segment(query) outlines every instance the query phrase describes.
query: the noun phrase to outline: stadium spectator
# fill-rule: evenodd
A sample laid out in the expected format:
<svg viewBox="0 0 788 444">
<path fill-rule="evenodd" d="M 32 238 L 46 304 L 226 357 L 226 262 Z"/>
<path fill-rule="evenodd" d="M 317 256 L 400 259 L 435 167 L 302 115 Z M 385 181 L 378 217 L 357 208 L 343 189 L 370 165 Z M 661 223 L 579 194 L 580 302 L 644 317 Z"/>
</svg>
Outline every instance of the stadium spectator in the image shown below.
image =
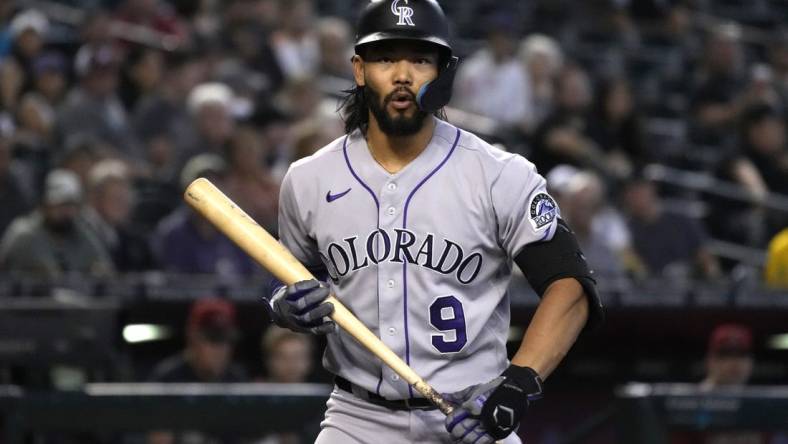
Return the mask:
<svg viewBox="0 0 788 444">
<path fill-rule="evenodd" d="M 547 177 L 551 192 L 557 191 L 556 196 L 563 216 L 574 232 L 591 268 L 605 278 L 623 277 L 625 270 L 625 257 L 630 251 L 630 235 L 622 216 L 607 204 L 605 187 L 599 176 L 591 172 L 577 171 L 562 184 L 555 184 L 555 175 Z M 561 168 L 552 170 L 558 172 Z"/>
<path fill-rule="evenodd" d="M 156 228 L 151 244 L 154 255 L 163 270 L 178 273 L 213 274 L 221 278 L 236 278 L 240 276 L 247 276 L 258 270 L 251 258 L 212 226 L 210 222 L 189 208 L 184 203 L 160 222 Z M 183 169 L 181 176 L 181 189 L 185 189 L 197 177 L 207 177 L 221 186 L 220 180 L 224 179 L 227 169 L 226 162 L 216 154 L 202 154 L 191 159 Z"/>
<path fill-rule="evenodd" d="M 33 63 L 33 77 L 30 91 L 23 95 L 16 111 L 16 127 L 13 138 L 13 147 L 14 157 L 21 168 L 25 171 L 23 180 L 27 192 L 38 195 L 38 190 L 48 170 L 52 165 L 59 150 L 57 131 L 56 111 L 62 102 L 67 90 L 67 62 L 60 52 L 48 51 L 37 57 Z"/>
<path fill-rule="evenodd" d="M 645 138 L 642 131 L 641 116 L 636 110 L 636 105 L 631 87 L 627 80 L 621 77 L 606 79 L 597 90 L 596 103 L 589 124 L 588 132 L 589 136 L 606 156 L 606 160 L 613 170 L 617 172 L 617 177 L 626 177 L 631 175 L 634 171 L 642 168 L 650 159 L 645 144 Z"/>
<path fill-rule="evenodd" d="M 322 94 L 317 88 L 317 82 L 315 78 L 311 77 L 304 77 L 300 78 L 292 78 L 287 81 L 283 89 L 276 98 L 275 105 L 292 118 L 296 122 L 313 116 L 317 111 L 322 99 Z"/>
<path fill-rule="evenodd" d="M 342 133 L 341 122 L 337 119 L 329 117 L 314 117 L 309 119 L 305 119 L 292 126 L 292 138 L 291 161 L 295 161 L 304 157 L 314 154 L 317 148 L 324 145 L 341 136 Z"/>
<path fill-rule="evenodd" d="M 536 131 L 533 137 L 533 152 L 529 159 L 535 163 L 540 172 L 547 173 L 558 164 L 566 164 L 586 169 L 591 169 L 599 173 L 605 178 L 617 177 L 606 161 L 604 153 L 589 136 L 590 127 L 589 112 L 593 103 L 593 91 L 590 78 L 584 69 L 577 65 L 566 65 L 559 75 L 557 83 L 556 108 Z"/>
<path fill-rule="evenodd" d="M 156 92 L 140 99 L 135 107 L 133 120 L 135 131 L 140 137 L 144 144 L 151 176 L 154 182 L 177 183 L 178 175 L 182 166 L 188 159 L 191 152 L 198 144 L 198 137 L 187 103 L 189 95 L 206 75 L 205 64 L 201 58 L 188 52 L 176 52 L 166 55 L 162 83 Z"/>
<path fill-rule="evenodd" d="M 321 18 L 317 23 L 317 34 L 320 51 L 320 59 L 317 72 L 319 80 L 323 81 L 327 77 L 331 77 L 341 79 L 349 82 L 353 80 L 352 65 L 347 63 L 353 53 L 352 44 L 352 30 L 346 21 L 340 18 L 333 17 Z"/>
<path fill-rule="evenodd" d="M 259 107 L 250 120 L 255 126 L 259 128 L 262 139 L 264 143 L 268 148 L 268 154 L 267 163 L 270 167 L 271 172 L 277 183 L 280 183 L 295 156 L 293 147 L 294 143 L 294 134 L 293 127 L 295 124 L 291 116 L 274 106 Z"/>
<path fill-rule="evenodd" d="M 89 188 L 89 174 L 95 163 L 108 156 L 108 148 L 102 142 L 91 135 L 87 134 L 75 134 L 68 138 L 65 142 L 63 150 L 55 156 L 54 161 L 56 168 L 66 169 L 77 174 L 83 189 Z"/>
<path fill-rule="evenodd" d="M 154 265 L 146 237 L 134 229 L 129 220 L 134 198 L 131 180 L 127 166 L 119 160 L 108 159 L 99 162 L 91 169 L 88 193 L 88 200 L 83 216 L 87 225 L 111 256 L 117 270 L 121 272 L 128 272 L 152 269 Z"/>
<path fill-rule="evenodd" d="M 776 87 L 781 96 L 783 105 L 788 107 L 788 28 L 775 32 L 776 36 L 769 46 L 769 60 L 771 68 L 774 70 L 774 79 Z"/>
<path fill-rule="evenodd" d="M 226 193 L 248 214 L 262 226 L 272 233 L 277 233 L 278 202 L 279 187 L 276 181 L 272 178 L 265 161 L 266 155 L 266 149 L 258 132 L 251 126 L 245 125 L 238 128 L 228 146 L 227 154 L 228 170 L 225 185 Z"/>
<path fill-rule="evenodd" d="M 786 136 L 786 126 L 785 115 L 778 112 L 772 107 L 767 105 L 761 105 L 747 109 L 744 113 L 742 119 L 742 147 L 740 155 L 755 167 L 769 191 L 788 195 L 788 140 Z"/>
<path fill-rule="evenodd" d="M 290 79 L 308 77 L 316 74 L 320 59 L 320 48 L 316 32 L 313 0 L 280 0 L 279 4 L 280 20 L 280 27 L 272 33 L 270 40 L 276 59 L 284 74 L 285 79 Z"/>
<path fill-rule="evenodd" d="M 42 277 L 52 278 L 71 273 L 83 273 L 93 275 L 109 275 L 115 270 L 108 253 L 79 218 L 80 205 L 82 201 L 82 190 L 78 177 L 72 172 L 64 170 L 54 170 L 47 176 L 43 198 L 39 208 L 28 215 L 16 218 L 8 228 L 0 243 L 0 269 L 8 271 L 30 273 Z"/>
<path fill-rule="evenodd" d="M 61 134 L 65 138 L 75 134 L 89 134 L 119 150 L 118 154 L 129 160 L 142 160 L 142 155 L 127 114 L 117 94 L 119 78 L 119 56 L 116 49 L 109 45 L 84 45 L 78 52 L 75 59 L 75 70 L 80 80 L 78 85 L 69 92 L 58 112 L 58 123 Z"/>
<path fill-rule="evenodd" d="M 235 51 L 234 55 L 225 59 L 221 68 L 223 79 L 234 85 L 236 89 L 248 90 L 251 96 L 266 99 L 279 91 L 285 80 L 284 75 L 275 56 L 267 37 L 268 30 L 263 27 L 259 22 L 247 16 L 238 17 L 236 21 L 229 22 L 225 27 L 227 38 Z M 235 2 L 240 5 L 245 2 Z"/>
<path fill-rule="evenodd" d="M 232 303 L 223 299 L 208 297 L 199 299 L 192 304 L 186 321 L 185 334 L 186 346 L 182 351 L 156 365 L 148 380 L 160 382 L 243 382 L 247 377 L 242 368 L 232 363 L 233 346 L 240 337 L 236 316 L 236 309 Z"/>
<path fill-rule="evenodd" d="M 753 364 L 752 347 L 752 333 L 749 328 L 739 324 L 724 324 L 716 326 L 709 338 L 706 360 L 706 376 L 700 384 L 701 388 L 711 390 L 727 387 L 740 387 L 747 384 L 752 373 Z"/>
<path fill-rule="evenodd" d="M 665 211 L 660 202 L 655 185 L 647 179 L 636 177 L 626 183 L 623 193 L 624 207 L 629 217 L 628 224 L 632 237 L 632 244 L 637 254 L 643 261 L 650 275 L 655 276 L 715 278 L 720 274 L 718 261 L 705 247 L 706 234 L 698 222 L 682 214 L 676 214 Z"/>
<path fill-rule="evenodd" d="M 62 53 L 54 51 L 47 51 L 36 58 L 33 62 L 32 90 L 39 94 L 53 107 L 58 106 L 62 100 L 68 86 L 67 81 L 68 69 L 67 62 Z"/>
<path fill-rule="evenodd" d="M 223 154 L 227 144 L 232 136 L 236 123 L 231 109 L 235 96 L 231 88 L 223 83 L 210 82 L 198 85 L 190 92 L 187 101 L 187 105 L 197 136 L 196 145 L 183 147 L 180 154 L 191 157 L 196 154 L 206 153 Z"/>
<path fill-rule="evenodd" d="M 123 62 L 119 91 L 119 96 L 127 112 L 132 113 L 135 109 L 136 105 L 146 98 L 159 92 L 159 86 L 164 75 L 164 55 L 160 50 L 139 46 L 130 47 Z"/>
<path fill-rule="evenodd" d="M 11 222 L 17 217 L 28 212 L 30 208 L 31 200 L 31 196 L 26 193 L 18 174 L 18 170 L 12 166 L 13 162 L 11 154 L 11 147 L 9 141 L 0 134 L 0 209 L 0 238 Z"/>
<path fill-rule="evenodd" d="M 87 13 L 84 21 L 81 25 L 78 31 L 79 40 L 85 45 L 99 46 L 103 45 L 116 43 L 113 34 L 112 10 L 97 5 L 92 8 L 86 4 L 91 2 L 95 3 L 99 3 L 103 0 L 79 0 L 86 5 Z"/>
<path fill-rule="evenodd" d="M 133 209 L 132 222 L 138 229 L 144 232 L 151 232 L 158 222 L 177 207 L 181 199 L 181 194 L 177 178 L 178 174 L 178 164 L 176 143 L 163 125 L 159 128 L 154 128 L 144 135 L 142 140 L 146 147 L 148 160 L 144 173 L 136 176 L 133 182 L 136 196 Z"/>
<path fill-rule="evenodd" d="M 788 223 L 785 213 L 777 212 L 766 214 L 760 204 L 766 199 L 769 192 L 788 194 L 788 147 L 784 117 L 769 106 L 761 105 L 747 109 L 742 116 L 740 139 L 740 148 L 722 159 L 716 170 L 716 176 L 723 180 L 736 183 L 750 195 L 750 201 L 744 201 L 728 198 L 716 197 L 709 200 L 711 209 L 706 221 L 711 233 L 717 238 L 746 245 L 764 246 L 768 239 Z"/>
<path fill-rule="evenodd" d="M 486 19 L 488 33 L 485 45 L 461 63 L 456 76 L 452 104 L 461 109 L 495 119 L 503 124 L 512 126 L 532 121 L 531 96 L 530 85 L 527 72 L 517 57 L 516 38 L 518 34 L 515 17 L 505 11 L 500 11 L 489 15 Z"/>
<path fill-rule="evenodd" d="M 15 157 L 27 164 L 31 174 L 41 177 L 40 170 L 46 168 L 54 147 L 55 137 L 55 112 L 51 105 L 39 94 L 31 92 L 23 95 L 16 112 L 16 120 L 17 126 L 14 137 L 14 147 Z"/>
<path fill-rule="evenodd" d="M 743 92 L 746 82 L 743 70 L 744 57 L 741 45 L 741 29 L 735 22 L 714 26 L 706 38 L 703 63 L 696 74 L 696 86 L 692 96 L 693 113 L 696 129 L 693 139 L 697 144 L 720 145 L 732 136 L 728 130 L 735 123 L 744 104 Z"/>
<path fill-rule="evenodd" d="M 209 383 L 220 383 L 243 382 L 248 378 L 242 368 L 232 363 L 233 348 L 240 335 L 237 324 L 235 307 L 228 301 L 216 298 L 203 298 L 196 301 L 190 309 L 185 330 L 186 346 L 181 352 L 164 360 L 155 367 L 149 379 L 154 382 Z M 156 431 L 148 434 L 148 444 L 206 444 L 213 443 L 230 444 L 239 442 L 237 438 L 208 436 L 198 431 L 186 431 L 180 432 Z"/>
<path fill-rule="evenodd" d="M 752 331 L 748 327 L 741 324 L 731 323 L 716 325 L 709 337 L 705 362 L 706 366 L 706 377 L 698 384 L 702 390 L 713 391 L 720 390 L 729 393 L 747 385 L 753 370 L 754 362 L 752 350 Z M 713 430 L 705 431 L 689 431 L 674 433 L 671 442 L 677 444 L 692 444 L 696 443 L 711 444 L 741 443 L 752 444 L 768 444 L 785 442 L 779 435 L 755 430 L 740 431 L 735 429 L 720 431 Z"/>
<path fill-rule="evenodd" d="M 263 334 L 261 342 L 262 357 L 266 375 L 262 380 L 263 382 L 284 383 L 302 383 L 307 381 L 314 366 L 314 342 L 311 336 L 278 327 L 274 325 L 270 325 Z"/>
<path fill-rule="evenodd" d="M 523 122 L 522 129 L 528 133 L 537 128 L 552 111 L 555 105 L 555 81 L 563 65 L 563 54 L 558 42 L 548 36 L 540 34 L 534 34 L 525 38 L 520 45 L 519 57 L 526 69 L 530 86 L 530 103 L 525 105 L 532 110 L 526 114 L 528 118 Z"/>
<path fill-rule="evenodd" d="M 281 328 L 271 324 L 263 334 L 261 344 L 262 357 L 266 373 L 266 377 L 260 382 L 287 384 L 306 382 L 314 366 L 314 341 L 312 336 Z M 279 433 L 266 436 L 249 444 L 295 444 L 306 442 L 307 438 L 297 433 Z M 306 426 L 300 434 L 312 435 L 316 434 L 317 430 L 309 430 L 311 426 Z"/>
<path fill-rule="evenodd" d="M 4 109 L 12 110 L 16 107 L 21 94 L 30 89 L 33 76 L 33 65 L 34 61 L 43 49 L 47 32 L 49 28 L 49 20 L 39 10 L 29 9 L 20 12 L 14 16 L 9 25 L 9 32 L 13 43 L 11 54 L 0 63 L 0 104 Z"/>
<path fill-rule="evenodd" d="M 701 390 L 712 392 L 717 391 L 728 394 L 734 394 L 744 388 L 749 382 L 755 365 L 753 350 L 753 332 L 748 326 L 737 323 L 726 323 L 715 326 L 709 337 L 705 360 L 706 376 L 698 385 Z M 671 444 L 724 444 L 733 443 L 756 444 L 784 444 L 788 438 L 780 429 L 772 430 L 765 428 L 750 427 L 743 429 L 739 427 L 708 427 L 693 431 L 677 431 L 671 434 Z"/>
</svg>

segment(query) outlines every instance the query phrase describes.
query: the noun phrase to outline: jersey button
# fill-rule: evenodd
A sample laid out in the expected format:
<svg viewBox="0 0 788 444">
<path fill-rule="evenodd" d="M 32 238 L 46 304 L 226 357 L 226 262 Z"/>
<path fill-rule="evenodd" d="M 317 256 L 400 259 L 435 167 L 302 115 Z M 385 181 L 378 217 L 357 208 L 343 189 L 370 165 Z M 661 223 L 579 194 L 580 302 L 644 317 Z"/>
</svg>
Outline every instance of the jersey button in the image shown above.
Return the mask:
<svg viewBox="0 0 788 444">
<path fill-rule="evenodd" d="M 388 280 L 387 283 L 388 288 L 393 288 L 395 284 L 395 281 L 393 280 Z"/>
<path fill-rule="evenodd" d="M 389 183 L 388 186 L 388 190 L 393 191 L 397 189 L 397 185 L 394 183 Z"/>
<path fill-rule="evenodd" d="M 391 380 L 394 381 L 398 381 L 400 379 L 399 375 L 395 374 L 394 373 L 391 377 Z"/>
<path fill-rule="evenodd" d="M 394 215 L 396 211 L 394 207 L 390 207 L 387 209 L 387 213 L 390 215 Z"/>
<path fill-rule="evenodd" d="M 393 327 L 389 327 L 388 330 L 389 335 L 393 336 L 394 335 L 396 334 L 396 329 Z"/>
</svg>

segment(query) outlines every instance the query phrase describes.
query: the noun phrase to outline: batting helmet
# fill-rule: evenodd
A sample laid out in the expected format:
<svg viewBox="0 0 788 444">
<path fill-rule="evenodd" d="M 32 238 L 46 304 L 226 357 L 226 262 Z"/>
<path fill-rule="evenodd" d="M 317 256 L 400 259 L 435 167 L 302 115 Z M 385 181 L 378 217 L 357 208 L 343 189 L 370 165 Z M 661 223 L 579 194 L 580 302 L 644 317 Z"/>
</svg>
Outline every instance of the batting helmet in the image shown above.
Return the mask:
<svg viewBox="0 0 788 444">
<path fill-rule="evenodd" d="M 437 46 L 441 53 L 441 64 L 438 77 L 422 86 L 417 94 L 416 102 L 421 109 L 427 112 L 433 112 L 445 106 L 451 100 L 452 86 L 457 67 L 458 59 L 454 56 L 449 40 L 449 23 L 437 0 L 372 0 L 362 13 L 358 21 L 355 48 L 358 55 L 365 46 L 378 42 L 392 40 L 412 40 L 426 42 Z"/>
</svg>

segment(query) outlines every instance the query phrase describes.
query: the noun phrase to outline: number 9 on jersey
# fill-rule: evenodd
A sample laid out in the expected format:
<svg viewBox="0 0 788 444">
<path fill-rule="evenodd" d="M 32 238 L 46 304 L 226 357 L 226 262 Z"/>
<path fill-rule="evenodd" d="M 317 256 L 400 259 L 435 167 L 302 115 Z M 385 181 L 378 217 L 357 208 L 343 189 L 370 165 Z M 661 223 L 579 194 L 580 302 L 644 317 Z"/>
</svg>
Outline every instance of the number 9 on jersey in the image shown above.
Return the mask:
<svg viewBox="0 0 788 444">
<path fill-rule="evenodd" d="M 455 353 L 461 350 L 467 342 L 466 331 L 466 325 L 462 303 L 455 297 L 450 295 L 438 297 L 429 307 L 429 316 L 430 324 L 436 329 L 442 332 L 441 334 L 432 334 L 431 341 L 433 347 L 442 353 Z"/>
</svg>

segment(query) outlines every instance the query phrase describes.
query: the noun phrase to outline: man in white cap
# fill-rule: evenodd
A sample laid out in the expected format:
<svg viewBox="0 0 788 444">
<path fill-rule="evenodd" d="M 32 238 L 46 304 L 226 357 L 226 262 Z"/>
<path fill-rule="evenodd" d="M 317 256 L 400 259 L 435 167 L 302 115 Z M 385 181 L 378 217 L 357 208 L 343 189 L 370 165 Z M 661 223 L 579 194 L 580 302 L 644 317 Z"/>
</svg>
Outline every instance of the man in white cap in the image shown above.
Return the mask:
<svg viewBox="0 0 788 444">
<path fill-rule="evenodd" d="M 23 272 L 45 277 L 56 277 L 70 273 L 84 273 L 96 275 L 106 275 L 112 272 L 114 268 L 108 254 L 97 239 L 85 228 L 79 217 L 80 207 L 82 200 L 82 189 L 77 175 L 69 170 L 58 169 L 50 172 L 46 179 L 42 202 L 38 209 L 27 215 L 18 218 L 11 224 L 0 242 L 0 270 Z"/>
</svg>

